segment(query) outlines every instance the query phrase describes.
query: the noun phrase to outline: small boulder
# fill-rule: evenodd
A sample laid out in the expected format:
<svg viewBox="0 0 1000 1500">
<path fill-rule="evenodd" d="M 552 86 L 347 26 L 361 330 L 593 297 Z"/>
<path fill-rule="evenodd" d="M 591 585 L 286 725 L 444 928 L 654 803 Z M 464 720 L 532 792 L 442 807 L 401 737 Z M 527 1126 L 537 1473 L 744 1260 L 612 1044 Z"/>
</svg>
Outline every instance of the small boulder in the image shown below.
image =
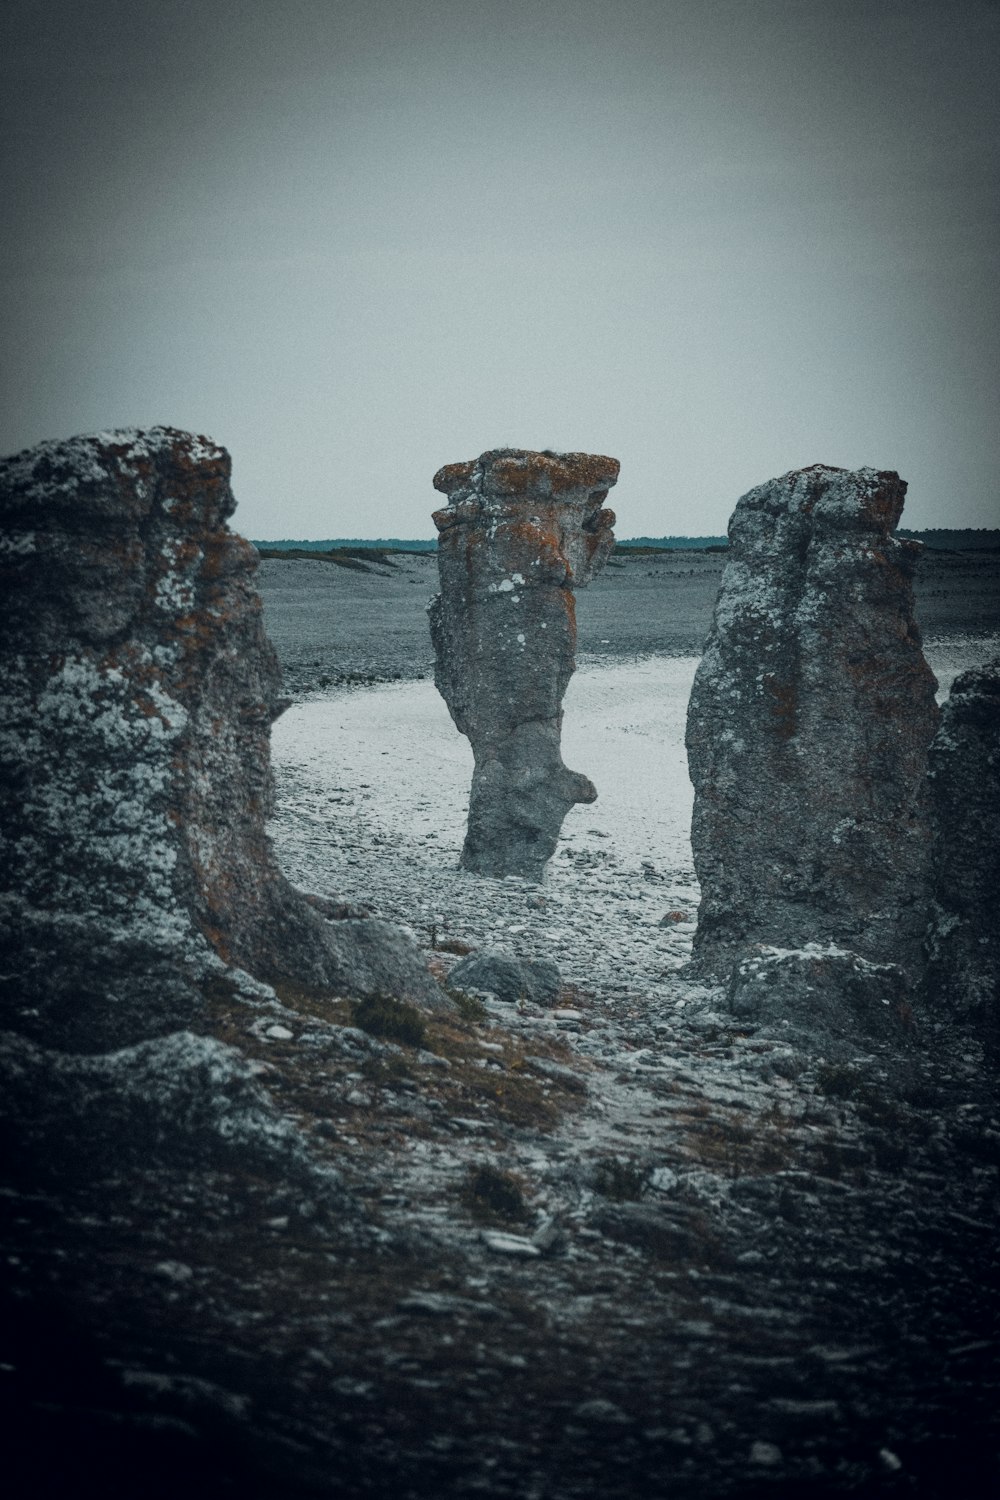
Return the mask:
<svg viewBox="0 0 1000 1500">
<path fill-rule="evenodd" d="M 549 1008 L 556 1003 L 561 983 L 558 967 L 549 960 L 523 960 L 501 952 L 482 951 L 469 956 L 456 965 L 449 975 L 449 986 L 462 990 L 487 991 L 495 994 L 498 1000 L 508 1003 L 516 1003 L 522 1000 Z"/>
<path fill-rule="evenodd" d="M 852 1056 L 867 1043 L 889 1042 L 898 1047 L 912 1034 L 911 990 L 906 972 L 897 965 L 872 963 L 850 951 L 811 943 L 800 950 L 762 949 L 736 967 L 727 990 L 728 1009 L 740 1021 L 750 1023 L 804 1050 L 835 1058 Z"/>
</svg>

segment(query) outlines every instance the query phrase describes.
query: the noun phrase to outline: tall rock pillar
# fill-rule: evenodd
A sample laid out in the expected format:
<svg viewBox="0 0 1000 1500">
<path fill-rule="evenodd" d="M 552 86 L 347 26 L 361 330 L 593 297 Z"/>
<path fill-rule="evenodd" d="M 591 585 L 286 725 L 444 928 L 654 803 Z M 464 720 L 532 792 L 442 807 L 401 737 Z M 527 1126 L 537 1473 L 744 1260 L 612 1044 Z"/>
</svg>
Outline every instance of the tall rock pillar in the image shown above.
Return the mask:
<svg viewBox="0 0 1000 1500">
<path fill-rule="evenodd" d="M 441 591 L 429 609 L 436 660 L 435 681 L 459 730 L 471 740 L 475 763 L 462 865 L 480 874 L 538 879 L 553 852 L 565 815 L 574 803 L 594 801 L 597 792 L 586 776 L 566 769 L 560 751 L 562 700 L 575 664 L 576 623 L 573 590 L 588 583 L 604 564 L 614 545 L 614 513 L 602 505 L 620 470 L 617 460 L 597 455 L 497 449 L 469 462 L 448 465 L 435 475 L 434 487 L 449 497 L 447 507 L 435 512 Z"/>
<path fill-rule="evenodd" d="M 796 950 L 808 944 L 847 948 L 865 964 L 899 964 L 911 977 L 919 965 L 928 907 L 930 834 L 925 780 L 928 748 L 936 730 L 935 680 L 924 658 L 914 616 L 911 577 L 918 546 L 892 536 L 903 507 L 905 485 L 895 473 L 864 469 L 854 472 L 817 465 L 764 483 L 739 500 L 730 524 L 730 551 L 706 648 L 695 679 L 688 712 L 687 749 L 695 796 L 691 843 L 702 895 L 694 952 L 695 965 L 722 979 L 757 945 Z"/>
<path fill-rule="evenodd" d="M 204 982 L 231 964 L 266 980 L 288 979 L 354 994 L 389 991 L 443 1004 L 443 997 L 405 937 L 379 921 L 328 922 L 281 874 L 265 831 L 272 800 L 269 727 L 282 706 L 277 658 L 264 632 L 261 601 L 252 581 L 258 554 L 225 524 L 234 509 L 228 453 L 205 439 L 160 426 L 48 443 L 0 462 L 0 942 L 3 954 L 0 1024 L 72 1051 L 126 1045 L 190 1025 L 202 1011 Z"/>
</svg>

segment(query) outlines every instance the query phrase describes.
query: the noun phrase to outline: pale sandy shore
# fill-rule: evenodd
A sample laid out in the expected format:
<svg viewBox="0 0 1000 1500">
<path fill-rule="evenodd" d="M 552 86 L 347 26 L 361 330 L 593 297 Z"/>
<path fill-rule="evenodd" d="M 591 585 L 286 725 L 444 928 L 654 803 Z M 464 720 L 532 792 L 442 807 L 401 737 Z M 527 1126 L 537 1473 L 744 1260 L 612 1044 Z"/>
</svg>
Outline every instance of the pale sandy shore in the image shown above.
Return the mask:
<svg viewBox="0 0 1000 1500">
<path fill-rule="evenodd" d="M 567 764 L 591 777 L 599 791 L 597 802 L 570 810 L 558 848 L 539 889 L 519 880 L 485 880 L 458 870 L 472 768 L 472 754 L 430 680 L 344 689 L 292 705 L 272 731 L 279 804 L 272 831 L 281 861 L 293 881 L 309 890 L 371 905 L 378 913 L 413 927 L 424 940 L 433 926 L 474 943 L 496 945 L 558 962 L 567 980 L 661 996 L 666 1004 L 679 1002 L 670 980 L 689 955 L 698 897 L 689 838 L 692 798 L 684 747 L 685 708 L 698 658 L 691 656 L 652 656 L 634 661 L 585 661 L 572 680 L 565 699 L 563 751 Z M 944 695 L 956 673 L 1000 650 L 1000 637 L 953 637 L 927 653 Z M 667 912 L 684 913 L 683 920 L 660 924 Z"/>
</svg>

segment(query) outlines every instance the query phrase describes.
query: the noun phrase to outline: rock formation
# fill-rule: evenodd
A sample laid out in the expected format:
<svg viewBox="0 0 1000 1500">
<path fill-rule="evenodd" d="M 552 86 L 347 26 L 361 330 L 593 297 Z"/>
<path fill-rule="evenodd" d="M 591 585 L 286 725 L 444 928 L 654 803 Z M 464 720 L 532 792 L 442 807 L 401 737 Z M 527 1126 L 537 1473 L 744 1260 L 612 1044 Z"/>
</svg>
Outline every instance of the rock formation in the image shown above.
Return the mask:
<svg viewBox="0 0 1000 1500">
<path fill-rule="evenodd" d="M 957 1012 L 1000 1027 L 1000 657 L 957 678 L 942 711 L 941 725 L 930 749 L 930 777 L 933 830 L 934 911 L 928 937 L 928 970 L 925 982 L 927 997 L 936 1006 L 942 1001 Z"/>
<path fill-rule="evenodd" d="M 593 801 L 597 793 L 588 778 L 565 768 L 560 751 L 562 700 L 574 666 L 576 630 L 573 589 L 587 583 L 602 567 L 614 544 L 614 513 L 601 507 L 620 470 L 617 461 L 603 456 L 497 449 L 469 462 L 448 465 L 434 476 L 434 487 L 448 496 L 449 505 L 433 514 L 438 531 L 441 592 L 429 609 L 436 657 L 435 681 L 459 730 L 471 740 L 475 763 L 462 865 L 480 874 L 539 879 L 554 850 L 566 812 L 576 803 Z"/>
<path fill-rule="evenodd" d="M 724 978 L 758 943 L 796 950 L 809 943 L 840 945 L 872 964 L 898 963 L 915 974 L 927 918 L 929 835 L 926 800 L 927 751 L 937 724 L 934 677 L 925 661 L 914 617 L 911 578 L 918 545 L 892 536 L 902 509 L 906 485 L 892 472 L 842 470 L 817 465 L 762 484 L 740 499 L 730 523 L 730 549 L 708 642 L 694 682 L 688 713 L 687 750 L 695 797 L 691 842 L 702 894 L 694 951 L 695 971 Z"/>
<path fill-rule="evenodd" d="M 201 1013 L 204 983 L 231 964 L 266 980 L 290 979 L 359 994 L 385 989 L 434 1002 L 439 992 L 403 935 L 375 921 L 328 922 L 281 876 L 264 830 L 271 803 L 269 725 L 281 708 L 277 661 L 264 633 L 260 600 L 252 583 L 257 553 L 225 525 L 234 508 L 227 452 L 204 440 L 165 427 L 46 443 L 0 464 L 0 633 L 3 647 L 0 852 L 5 1024 L 50 1046 L 95 1051 L 163 1035 L 188 1024 Z"/>
</svg>

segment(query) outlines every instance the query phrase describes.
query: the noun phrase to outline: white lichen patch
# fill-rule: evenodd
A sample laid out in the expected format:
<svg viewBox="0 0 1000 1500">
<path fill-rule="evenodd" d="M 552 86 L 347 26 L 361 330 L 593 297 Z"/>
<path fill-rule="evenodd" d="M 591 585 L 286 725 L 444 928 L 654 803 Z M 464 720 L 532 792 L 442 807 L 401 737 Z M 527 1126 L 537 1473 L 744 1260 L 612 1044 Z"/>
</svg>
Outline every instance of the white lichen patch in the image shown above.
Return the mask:
<svg viewBox="0 0 1000 1500">
<path fill-rule="evenodd" d="M 164 543 L 160 554 L 165 570 L 157 581 L 154 596 L 155 607 L 161 612 L 171 616 L 186 613 L 193 609 L 195 602 L 195 577 L 204 555 L 200 548 L 194 550 L 193 554 L 181 563 L 182 549 L 179 541 L 172 539 Z"/>
<path fill-rule="evenodd" d="M 176 742 L 188 719 L 185 711 L 155 679 L 136 689 L 116 664 L 82 654 L 67 657 L 32 702 L 23 679 L 10 682 L 0 717 L 0 753 L 8 764 L 31 764 L 33 774 L 20 806 L 17 827 L 5 853 L 27 903 L 73 912 L 85 920 L 89 912 L 120 921 L 130 937 L 152 938 L 160 946 L 166 932 L 171 942 L 191 924 L 176 912 L 173 884 L 178 856 L 173 826 L 168 815 Z"/>
<path fill-rule="evenodd" d="M 17 533 L 7 533 L 0 537 L 0 555 L 9 557 L 31 555 L 36 549 L 37 539 L 35 531 Z"/>
</svg>

